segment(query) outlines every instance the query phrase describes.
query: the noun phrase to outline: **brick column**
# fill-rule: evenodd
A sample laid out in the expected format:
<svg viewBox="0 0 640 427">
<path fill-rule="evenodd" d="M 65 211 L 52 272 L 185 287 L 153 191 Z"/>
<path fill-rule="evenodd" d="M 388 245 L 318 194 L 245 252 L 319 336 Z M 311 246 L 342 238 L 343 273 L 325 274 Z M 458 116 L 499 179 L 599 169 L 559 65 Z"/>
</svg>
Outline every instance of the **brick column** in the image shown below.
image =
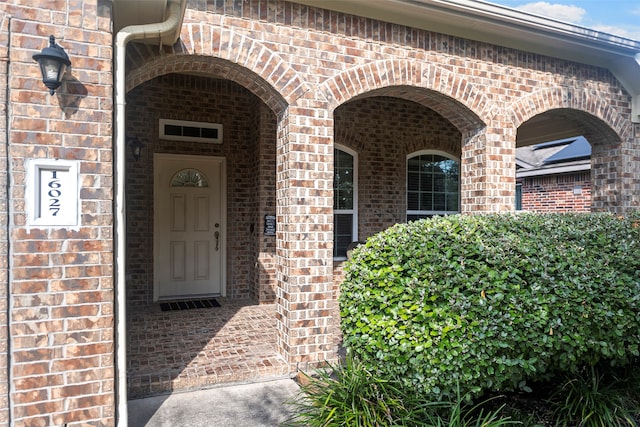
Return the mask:
<svg viewBox="0 0 640 427">
<path fill-rule="evenodd" d="M 613 142 L 611 134 L 604 136 L 590 136 L 590 141 L 592 145 L 591 173 L 593 194 L 592 201 L 592 211 L 610 212 L 622 214 L 632 211 L 637 211 L 640 207 L 640 194 L 638 190 L 640 186 L 640 148 L 640 124 L 633 124 L 633 135 L 624 141 Z"/>
<path fill-rule="evenodd" d="M 333 122 L 324 108 L 304 108 L 293 106 L 281 115 L 278 126 L 277 159 L 277 239 L 276 243 L 277 265 L 277 312 L 278 348 L 290 364 L 292 370 L 298 368 L 305 369 L 336 357 L 331 330 L 332 322 L 339 320 L 330 317 L 333 305 L 332 254 L 333 202 L 332 197 L 333 167 Z"/>
<path fill-rule="evenodd" d="M 510 127 L 506 123 L 495 123 L 491 127 L 463 132 L 461 164 L 461 213 L 498 212 L 507 212 L 515 210 L 515 163 L 516 129 Z"/>
<path fill-rule="evenodd" d="M 640 123 L 633 123 L 633 138 L 628 141 L 625 145 L 624 156 L 624 169 L 623 204 L 623 212 L 640 211 Z"/>
<path fill-rule="evenodd" d="M 0 51 L 0 173 L 0 426 L 7 426 L 9 422 L 9 384 L 7 372 L 8 366 L 8 319 L 7 315 L 9 282 L 8 261 L 8 236 L 7 232 L 8 218 L 8 204 L 7 173 L 8 169 L 7 158 L 8 107 L 7 92 L 8 62 L 8 51 L 9 36 L 8 32 L 9 20 L 5 14 L 0 12 Z"/>
<path fill-rule="evenodd" d="M 11 13 L 9 102 L 11 107 L 8 134 L 8 161 L 12 184 L 8 196 L 9 226 L 9 259 L 10 389 L 11 425 L 20 426 L 115 426 L 115 406 L 113 254 L 112 139 L 112 42 L 110 5 L 99 5 L 97 0 L 32 3 L 19 0 L 11 3 Z M 61 223 L 37 224 L 30 221 L 35 189 L 26 184 L 35 181 L 36 174 L 28 168 L 29 161 L 62 160 L 73 163 L 78 169 L 79 194 L 71 193 L 67 203 L 78 208 L 80 216 L 77 226 L 67 226 Z M 66 71 L 63 85 L 52 96 L 42 83 L 39 67 L 30 56 L 48 45 L 50 33 L 54 35 L 70 57 L 73 66 Z"/>
</svg>

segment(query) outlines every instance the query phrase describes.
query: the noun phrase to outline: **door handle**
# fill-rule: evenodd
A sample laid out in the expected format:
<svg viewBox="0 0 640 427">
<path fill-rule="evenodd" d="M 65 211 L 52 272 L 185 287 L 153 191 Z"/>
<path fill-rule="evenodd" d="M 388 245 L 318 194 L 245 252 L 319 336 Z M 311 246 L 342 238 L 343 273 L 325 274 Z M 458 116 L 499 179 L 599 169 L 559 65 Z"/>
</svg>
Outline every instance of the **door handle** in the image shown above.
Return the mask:
<svg viewBox="0 0 640 427">
<path fill-rule="evenodd" d="M 216 251 L 220 250 L 219 249 L 219 238 L 220 234 L 219 231 L 215 231 L 214 235 L 216 240 Z"/>
</svg>

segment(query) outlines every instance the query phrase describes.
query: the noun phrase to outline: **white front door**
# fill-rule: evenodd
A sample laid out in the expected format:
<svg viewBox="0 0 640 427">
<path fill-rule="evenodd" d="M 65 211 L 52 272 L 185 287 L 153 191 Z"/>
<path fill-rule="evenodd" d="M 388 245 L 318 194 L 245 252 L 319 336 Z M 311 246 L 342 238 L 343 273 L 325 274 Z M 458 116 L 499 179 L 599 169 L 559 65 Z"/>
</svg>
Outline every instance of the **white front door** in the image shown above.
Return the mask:
<svg viewBox="0 0 640 427">
<path fill-rule="evenodd" d="M 154 159 L 154 300 L 180 299 L 223 295 L 225 290 L 225 234 L 224 213 L 225 166 L 223 158 L 214 157 L 155 154 Z"/>
</svg>

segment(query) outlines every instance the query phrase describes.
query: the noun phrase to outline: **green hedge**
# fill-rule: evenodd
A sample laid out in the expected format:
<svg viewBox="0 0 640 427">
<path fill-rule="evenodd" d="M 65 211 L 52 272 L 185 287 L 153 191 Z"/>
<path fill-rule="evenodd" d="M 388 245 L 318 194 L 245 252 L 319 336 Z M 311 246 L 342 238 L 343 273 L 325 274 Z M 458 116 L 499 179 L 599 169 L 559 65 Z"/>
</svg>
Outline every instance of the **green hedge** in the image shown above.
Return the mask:
<svg viewBox="0 0 640 427">
<path fill-rule="evenodd" d="M 640 225 L 638 217 L 622 218 L 606 214 L 506 214 L 502 215 L 459 215 L 399 224 L 374 236 L 355 250 L 346 265 L 340 300 L 344 344 L 352 354 L 378 373 L 400 379 L 407 385 L 440 398 L 451 397 L 459 387 L 463 393 L 478 394 L 485 391 L 514 390 L 525 381 L 544 380 L 559 372 L 577 372 L 581 367 L 605 360 L 622 365 L 639 354 L 640 330 Z"/>
</svg>

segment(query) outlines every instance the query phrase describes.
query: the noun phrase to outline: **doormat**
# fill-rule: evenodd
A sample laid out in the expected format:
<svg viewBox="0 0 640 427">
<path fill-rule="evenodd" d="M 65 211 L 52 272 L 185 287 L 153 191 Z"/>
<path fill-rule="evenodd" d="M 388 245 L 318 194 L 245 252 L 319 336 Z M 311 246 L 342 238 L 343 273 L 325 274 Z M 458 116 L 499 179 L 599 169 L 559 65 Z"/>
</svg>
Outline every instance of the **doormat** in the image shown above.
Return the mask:
<svg viewBox="0 0 640 427">
<path fill-rule="evenodd" d="M 184 310 L 202 308 L 209 308 L 220 307 L 220 304 L 214 299 L 206 299 L 202 300 L 190 300 L 184 301 L 166 302 L 160 303 L 161 311 L 167 311 Z"/>
</svg>

